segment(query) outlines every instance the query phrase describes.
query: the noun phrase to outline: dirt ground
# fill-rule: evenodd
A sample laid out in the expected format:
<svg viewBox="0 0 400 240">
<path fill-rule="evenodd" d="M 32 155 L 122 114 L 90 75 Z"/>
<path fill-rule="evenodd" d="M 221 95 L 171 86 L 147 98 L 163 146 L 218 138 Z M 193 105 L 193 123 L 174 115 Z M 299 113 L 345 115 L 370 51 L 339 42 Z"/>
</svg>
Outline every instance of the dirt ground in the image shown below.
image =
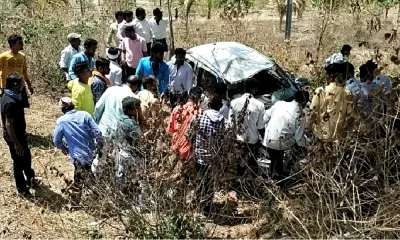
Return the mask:
<svg viewBox="0 0 400 240">
<path fill-rule="evenodd" d="M 68 157 L 53 149 L 52 140 L 52 134 L 56 120 L 61 114 L 54 99 L 46 95 L 34 95 L 31 99 L 31 108 L 26 111 L 27 119 L 27 125 L 33 159 L 33 167 L 38 177 L 42 178 L 43 184 L 39 189 L 33 192 L 35 197 L 33 201 L 22 200 L 17 195 L 13 178 L 12 164 L 6 143 L 1 139 L 0 148 L 0 238 L 83 238 L 99 236 L 112 237 L 124 236 L 123 230 L 111 221 L 102 222 L 82 210 L 70 212 L 66 208 L 68 200 L 61 191 L 65 186 L 64 177 L 72 180 L 72 167 Z M 258 11 L 247 18 L 247 33 L 259 29 L 251 22 L 255 21 L 259 25 L 265 25 L 268 32 L 257 32 L 258 36 L 243 36 L 242 42 L 251 42 L 250 46 L 257 46 L 259 50 L 265 53 L 269 52 L 273 54 L 282 51 L 282 45 L 277 45 L 276 41 L 283 40 L 283 33 L 278 28 L 278 17 L 274 9 L 274 4 Z M 296 47 L 288 56 L 276 56 L 278 61 L 290 66 L 291 61 L 306 61 L 305 52 L 315 50 L 316 30 L 320 23 L 317 19 L 315 11 L 305 12 L 303 20 L 294 19 L 293 32 L 292 37 Z M 230 35 L 218 37 L 215 31 L 219 29 L 224 32 L 230 30 L 222 29 L 220 20 L 213 28 L 212 23 L 202 20 L 193 20 L 195 25 L 210 25 L 209 30 L 200 32 L 196 27 L 191 29 L 193 38 L 190 42 L 182 43 L 183 47 L 201 43 L 204 39 L 209 42 L 222 39 L 229 40 Z M 215 236 L 225 238 L 230 237 L 234 238 L 250 236 L 255 223 L 250 223 L 231 227 L 223 226 L 209 226 L 215 230 Z M 275 37 L 273 41 L 269 37 L 272 33 L 282 37 Z M 183 24 L 177 32 L 183 31 Z M 356 49 L 354 59 L 358 57 Z M 371 52 L 371 50 L 364 50 L 359 51 Z"/>
</svg>

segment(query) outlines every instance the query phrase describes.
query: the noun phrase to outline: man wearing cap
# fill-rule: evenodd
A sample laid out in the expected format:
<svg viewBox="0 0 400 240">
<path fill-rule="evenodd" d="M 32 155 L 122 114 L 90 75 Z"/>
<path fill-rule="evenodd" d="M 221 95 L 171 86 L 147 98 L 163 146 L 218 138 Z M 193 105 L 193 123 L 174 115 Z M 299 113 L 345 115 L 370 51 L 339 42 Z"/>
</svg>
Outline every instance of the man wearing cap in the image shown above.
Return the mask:
<svg viewBox="0 0 400 240">
<path fill-rule="evenodd" d="M 74 186 L 77 191 L 76 198 L 72 199 L 74 204 L 78 204 L 79 202 L 82 187 L 85 181 L 87 181 L 91 174 L 91 167 L 95 154 L 96 149 L 101 149 L 103 142 L 103 140 L 101 132 L 91 116 L 86 111 L 79 111 L 75 110 L 75 107 L 71 98 L 67 97 L 62 97 L 59 102 L 59 107 L 64 115 L 57 120 L 53 136 L 53 142 L 56 148 L 60 149 L 66 156 L 68 153 L 74 166 Z M 64 144 L 63 139 L 66 141 L 67 145 Z"/>
<path fill-rule="evenodd" d="M 76 33 L 70 33 L 67 37 L 67 39 L 70 44 L 65 48 L 61 51 L 61 57 L 60 62 L 59 64 L 61 69 L 65 72 L 66 78 L 67 81 L 71 80 L 70 75 L 69 77 L 68 71 L 71 61 L 72 57 L 76 54 L 84 50 L 83 49 L 80 45 L 81 43 L 81 35 Z"/>
<path fill-rule="evenodd" d="M 111 82 L 111 86 L 121 85 L 122 84 L 121 79 L 122 81 L 122 69 L 120 65 L 118 64 L 119 56 L 120 56 L 119 51 L 117 48 L 112 47 L 107 50 L 107 58 L 110 62 L 110 73 L 107 75 L 106 76 Z"/>
</svg>

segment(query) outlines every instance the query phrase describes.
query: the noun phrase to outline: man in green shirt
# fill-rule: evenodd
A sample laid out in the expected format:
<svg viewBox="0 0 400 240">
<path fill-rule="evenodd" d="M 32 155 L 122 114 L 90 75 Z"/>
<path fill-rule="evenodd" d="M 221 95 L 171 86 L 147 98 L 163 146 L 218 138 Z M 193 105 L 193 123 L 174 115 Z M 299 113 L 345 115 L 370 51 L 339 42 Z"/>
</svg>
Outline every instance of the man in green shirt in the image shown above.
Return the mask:
<svg viewBox="0 0 400 240">
<path fill-rule="evenodd" d="M 68 85 L 68 89 L 72 92 L 72 100 L 75 106 L 76 110 L 84 111 L 88 112 L 92 117 L 94 112 L 95 107 L 93 99 L 93 95 L 90 86 L 88 85 L 88 81 L 92 74 L 87 63 L 82 61 L 81 63 L 77 63 L 74 67 L 74 72 L 79 78 L 74 80 L 69 81 Z"/>
</svg>

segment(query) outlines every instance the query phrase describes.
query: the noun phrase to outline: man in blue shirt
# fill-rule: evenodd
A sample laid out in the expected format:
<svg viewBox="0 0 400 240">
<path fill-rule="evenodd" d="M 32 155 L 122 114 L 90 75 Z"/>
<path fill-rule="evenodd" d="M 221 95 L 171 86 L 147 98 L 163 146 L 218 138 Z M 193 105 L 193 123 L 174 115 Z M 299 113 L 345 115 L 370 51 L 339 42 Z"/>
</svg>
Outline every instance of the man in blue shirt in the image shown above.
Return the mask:
<svg viewBox="0 0 400 240">
<path fill-rule="evenodd" d="M 167 64 L 163 59 L 164 57 L 165 48 L 161 43 L 156 43 L 152 46 L 151 53 L 151 57 L 145 57 L 141 59 L 136 70 L 136 76 L 143 77 L 150 76 L 154 76 L 158 79 L 159 83 L 159 93 L 164 94 L 168 88 L 169 80 L 169 68 Z"/>
<path fill-rule="evenodd" d="M 72 204 L 78 204 L 80 199 L 83 184 L 91 175 L 91 165 L 93 161 L 96 149 L 100 149 L 103 142 L 102 135 L 100 130 L 92 118 L 87 112 L 74 110 L 74 105 L 71 98 L 65 97 L 60 99 L 59 106 L 64 115 L 57 120 L 53 140 L 55 146 L 65 154 L 69 154 L 70 157 L 74 166 L 74 186 L 76 191 L 75 200 L 73 197 Z M 66 140 L 67 146 L 63 143 L 63 137 Z"/>
<path fill-rule="evenodd" d="M 74 72 L 73 70 L 75 65 L 80 62 L 87 62 L 91 71 L 93 71 L 95 66 L 94 59 L 95 54 L 97 47 L 98 44 L 96 40 L 92 39 L 87 39 L 84 44 L 84 46 L 85 50 L 78 53 L 73 56 L 70 63 L 68 72 L 71 80 L 77 79 L 78 77 Z"/>
</svg>

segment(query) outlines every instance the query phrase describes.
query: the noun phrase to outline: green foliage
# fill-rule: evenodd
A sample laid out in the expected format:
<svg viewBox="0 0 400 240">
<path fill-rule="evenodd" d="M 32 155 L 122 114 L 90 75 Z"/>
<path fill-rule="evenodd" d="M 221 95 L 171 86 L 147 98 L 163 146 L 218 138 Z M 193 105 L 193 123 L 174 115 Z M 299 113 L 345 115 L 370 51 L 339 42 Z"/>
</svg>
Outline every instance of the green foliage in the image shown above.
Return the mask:
<svg viewBox="0 0 400 240">
<path fill-rule="evenodd" d="M 253 6 L 254 2 L 253 0 L 216 0 L 216 3 L 217 7 L 223 8 L 229 10 L 236 10 L 239 14 L 243 12 L 245 12 L 247 13 L 249 9 Z"/>
</svg>

